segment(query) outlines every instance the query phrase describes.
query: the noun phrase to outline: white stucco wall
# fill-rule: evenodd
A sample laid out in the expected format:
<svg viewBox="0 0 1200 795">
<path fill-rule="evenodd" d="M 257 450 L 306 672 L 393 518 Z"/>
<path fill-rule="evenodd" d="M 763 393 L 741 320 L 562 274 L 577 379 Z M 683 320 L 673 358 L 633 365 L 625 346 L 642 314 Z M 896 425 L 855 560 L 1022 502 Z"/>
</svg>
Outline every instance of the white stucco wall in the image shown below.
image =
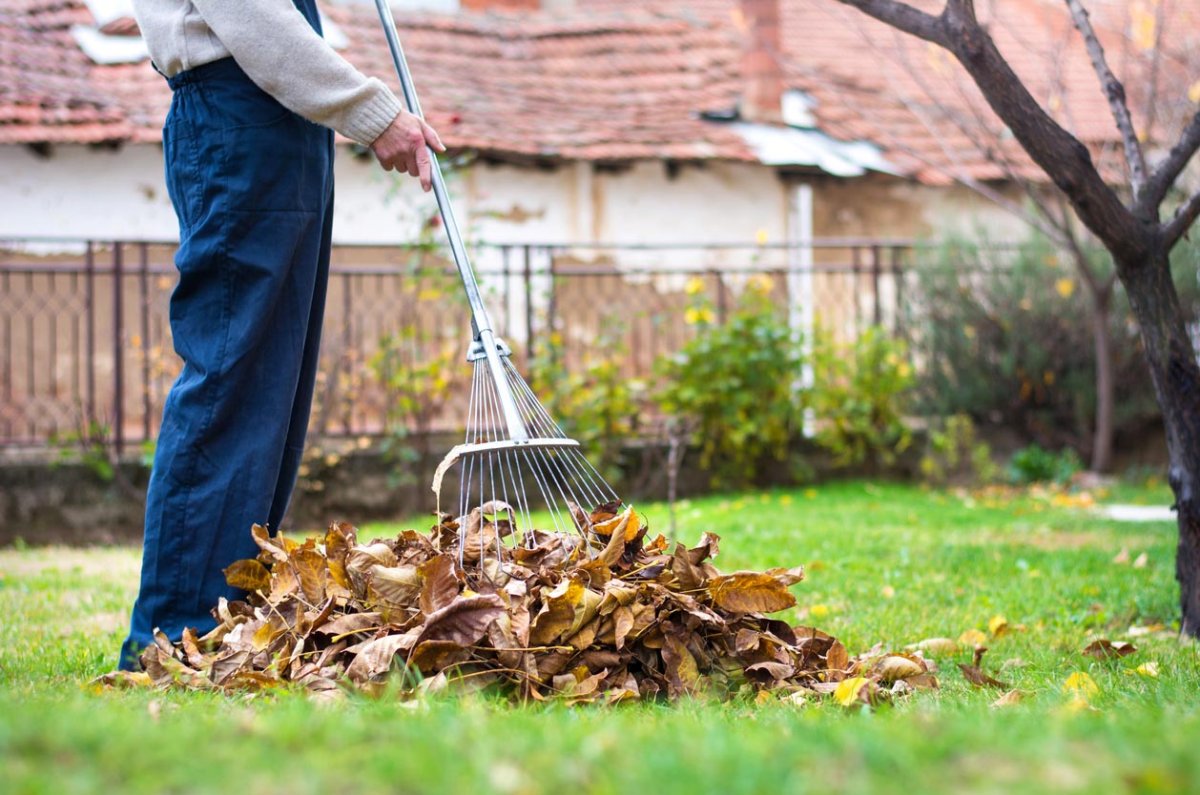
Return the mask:
<svg viewBox="0 0 1200 795">
<path fill-rule="evenodd" d="M 469 239 L 494 243 L 707 243 L 787 240 L 787 189 L 771 168 L 747 164 L 721 163 L 681 166 L 673 175 L 659 162 L 645 162 L 617 170 L 597 170 L 588 164 L 565 164 L 554 169 L 478 164 L 448 179 L 462 229 Z M 45 157 L 23 146 L 0 146 L 0 238 L 50 237 L 170 241 L 176 239 L 177 228 L 162 176 L 161 148 L 156 145 L 130 145 L 115 149 L 55 145 Z M 898 182 L 871 186 L 826 179 L 815 183 L 816 234 L 908 236 L 938 228 L 966 230 L 979 225 L 1016 234 L 1020 226 L 1008 215 L 962 189 L 935 189 Z M 437 210 L 431 195 L 422 194 L 413 180 L 381 172 L 373 158 L 356 157 L 344 146 L 337 153 L 336 243 L 393 244 L 415 240 L 421 221 Z M 718 265 L 737 254 L 711 252 L 704 264 Z"/>
</svg>

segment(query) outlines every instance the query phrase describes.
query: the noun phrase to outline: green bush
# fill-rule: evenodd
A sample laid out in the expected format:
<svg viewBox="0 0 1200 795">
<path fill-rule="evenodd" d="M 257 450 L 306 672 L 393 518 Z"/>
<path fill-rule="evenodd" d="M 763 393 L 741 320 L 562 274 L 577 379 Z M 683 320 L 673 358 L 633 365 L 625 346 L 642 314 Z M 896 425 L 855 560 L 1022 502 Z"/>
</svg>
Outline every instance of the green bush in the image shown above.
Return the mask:
<svg viewBox="0 0 1200 795">
<path fill-rule="evenodd" d="M 752 279 L 725 324 L 716 324 L 711 304 L 696 293 L 684 317 L 699 331 L 678 353 L 660 359 L 656 371 L 664 385 L 655 397 L 660 409 L 689 423 L 693 429 L 693 442 L 700 447 L 700 465 L 712 474 L 713 485 L 725 487 L 750 483 L 768 467 L 791 467 L 795 462 L 789 461 L 789 444 L 802 428 L 804 400 L 798 385 L 803 358 L 800 343 L 782 311 L 772 304 L 766 279 Z"/>
<path fill-rule="evenodd" d="M 818 331 L 813 345 L 814 368 L 814 384 L 809 397 L 809 404 L 816 419 L 816 442 L 831 453 L 837 466 L 889 465 L 912 443 L 912 434 L 905 421 L 914 374 L 904 341 L 894 339 L 879 327 L 870 327 L 851 342 L 839 343 L 824 329 Z"/>
<path fill-rule="evenodd" d="M 618 480 L 622 451 L 625 444 L 639 432 L 639 418 L 645 406 L 647 389 L 643 380 L 628 378 L 623 369 L 627 351 L 621 322 L 615 318 L 608 318 L 601 324 L 602 334 L 587 348 L 581 369 L 570 373 L 563 367 L 562 340 L 556 332 L 548 336 L 548 341 L 530 361 L 530 384 L 549 413 L 568 435 L 579 441 L 602 476 L 610 481 Z"/>
<path fill-rule="evenodd" d="M 944 418 L 935 418 L 927 428 L 926 450 L 920 462 L 921 475 L 925 482 L 932 485 L 943 486 L 956 481 L 965 480 L 973 485 L 985 484 L 996 479 L 998 474 L 997 467 L 993 460 L 990 446 L 978 439 L 976 426 L 967 414 L 957 414 Z"/>
<path fill-rule="evenodd" d="M 1035 236 L 1006 250 L 985 240 L 950 240 L 918 255 L 915 290 L 908 295 L 906 324 L 920 372 L 916 409 L 927 417 L 966 414 L 978 424 L 1006 426 L 1027 441 L 1055 449 L 1066 446 L 1085 452 L 1090 450 L 1096 405 L 1095 366 L 1090 300 L 1072 263 L 1061 259 L 1044 236 Z M 1115 406 L 1114 426 L 1118 435 L 1143 433 L 1160 415 L 1142 358 L 1140 337 L 1123 292 L 1118 285 L 1112 300 L 1109 330 L 1114 358 Z M 1200 290 L 1197 286 L 1198 248 L 1193 244 L 1179 248 L 1174 258 L 1177 286 L 1188 318 L 1200 318 Z M 1111 262 L 1104 251 L 1092 251 L 1093 269 L 1103 276 L 1111 272 Z"/>
<path fill-rule="evenodd" d="M 1082 469 L 1082 463 L 1077 454 L 1072 449 L 1065 449 L 1059 452 L 1052 452 L 1034 444 L 1018 450 L 1010 459 L 1008 470 L 1009 481 L 1018 484 L 1049 482 L 1065 484 Z"/>
</svg>

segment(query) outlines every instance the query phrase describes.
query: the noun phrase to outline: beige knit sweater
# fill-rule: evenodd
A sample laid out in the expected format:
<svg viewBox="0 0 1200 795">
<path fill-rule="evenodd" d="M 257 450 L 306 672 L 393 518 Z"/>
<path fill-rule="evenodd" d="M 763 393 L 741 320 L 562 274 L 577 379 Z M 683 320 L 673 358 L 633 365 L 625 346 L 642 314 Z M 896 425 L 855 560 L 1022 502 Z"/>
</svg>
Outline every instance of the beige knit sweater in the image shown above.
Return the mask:
<svg viewBox="0 0 1200 795">
<path fill-rule="evenodd" d="M 364 76 L 319 37 L 290 0 L 134 0 L 135 15 L 156 67 L 169 76 L 231 55 L 252 81 L 286 107 L 313 122 L 326 126 L 361 144 L 369 145 L 387 128 L 403 106 L 382 81 Z"/>
</svg>

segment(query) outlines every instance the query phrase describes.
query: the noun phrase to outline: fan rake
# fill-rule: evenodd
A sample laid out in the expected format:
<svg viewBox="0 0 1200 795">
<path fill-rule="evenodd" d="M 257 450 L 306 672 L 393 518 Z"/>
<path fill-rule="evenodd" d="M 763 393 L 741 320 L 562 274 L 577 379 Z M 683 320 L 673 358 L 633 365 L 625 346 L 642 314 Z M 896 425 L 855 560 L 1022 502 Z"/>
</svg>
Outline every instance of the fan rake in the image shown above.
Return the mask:
<svg viewBox="0 0 1200 795">
<path fill-rule="evenodd" d="M 594 507 L 601 514 L 615 514 L 623 502 L 583 454 L 579 442 L 568 437 L 555 422 L 511 362 L 511 349 L 495 335 L 470 261 L 462 241 L 436 154 L 430 149 L 432 185 L 451 250 L 469 303 L 473 336 L 467 358 L 474 368 L 464 443 L 454 447 L 438 467 L 432 485 L 440 501 L 442 480 L 455 465 L 460 469 L 457 522 L 457 551 L 460 563 L 479 561 L 481 565 L 492 551 L 500 562 L 503 543 L 533 547 L 546 531 L 574 540 L 591 552 L 599 541 L 592 533 L 591 515 L 582 506 Z M 421 117 L 421 108 L 387 0 L 375 0 L 408 111 Z M 534 530 L 533 513 L 541 505 L 549 515 L 550 528 Z"/>
</svg>

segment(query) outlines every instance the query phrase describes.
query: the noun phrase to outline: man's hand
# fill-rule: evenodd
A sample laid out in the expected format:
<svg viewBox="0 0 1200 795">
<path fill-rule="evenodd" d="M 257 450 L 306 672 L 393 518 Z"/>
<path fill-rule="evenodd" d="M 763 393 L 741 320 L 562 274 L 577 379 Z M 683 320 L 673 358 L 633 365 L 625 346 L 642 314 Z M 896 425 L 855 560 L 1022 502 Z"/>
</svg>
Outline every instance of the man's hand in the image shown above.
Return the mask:
<svg viewBox="0 0 1200 795">
<path fill-rule="evenodd" d="M 439 152 L 445 152 L 446 148 L 433 128 L 423 120 L 408 111 L 402 110 L 383 133 L 370 145 L 382 168 L 389 171 L 396 170 L 418 178 L 424 191 L 428 192 L 431 188 L 431 163 L 427 145 Z"/>
</svg>

